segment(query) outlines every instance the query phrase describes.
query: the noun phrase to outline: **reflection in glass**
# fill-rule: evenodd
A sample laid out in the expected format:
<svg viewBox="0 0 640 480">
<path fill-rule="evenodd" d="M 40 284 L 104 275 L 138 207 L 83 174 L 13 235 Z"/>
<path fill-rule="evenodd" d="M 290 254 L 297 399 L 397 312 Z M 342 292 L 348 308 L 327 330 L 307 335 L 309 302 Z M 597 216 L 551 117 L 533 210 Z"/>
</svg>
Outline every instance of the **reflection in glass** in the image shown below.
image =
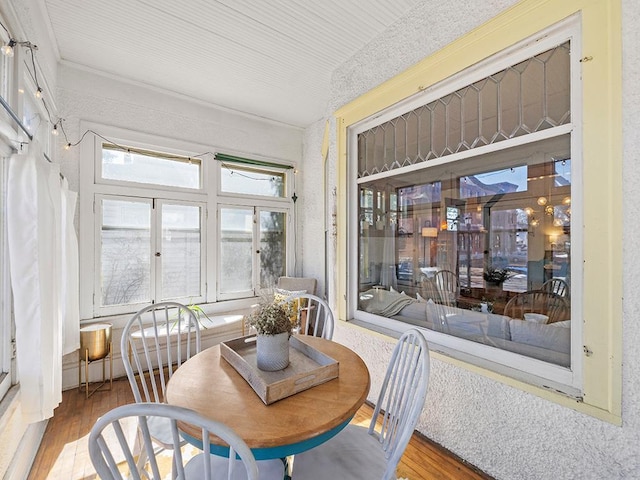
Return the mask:
<svg viewBox="0 0 640 480">
<path fill-rule="evenodd" d="M 418 325 L 476 342 L 486 344 L 565 366 L 570 365 L 570 327 L 570 323 L 571 247 L 571 204 L 570 137 L 565 135 L 464 160 L 360 183 L 359 230 L 359 272 L 360 310 Z M 566 284 L 559 299 L 558 280 Z M 541 317 L 548 322 L 540 325 Z"/>
<path fill-rule="evenodd" d="M 285 228 L 286 214 L 282 212 L 260 211 L 260 288 L 265 288 L 274 287 L 277 283 L 278 278 L 285 275 L 286 269 L 285 254 L 286 248 L 285 238 L 286 230 Z"/>
<path fill-rule="evenodd" d="M 220 270 L 219 293 L 243 292 L 252 290 L 252 265 L 253 233 L 253 209 L 231 208 L 220 208 Z"/>
<path fill-rule="evenodd" d="M 101 300 L 103 306 L 147 302 L 151 301 L 150 285 L 151 269 L 150 265 L 151 249 L 150 219 L 151 211 L 151 203 L 143 202 L 104 199 L 102 205 L 101 250 L 100 254 L 101 268 L 101 288 L 102 296 Z"/>
<path fill-rule="evenodd" d="M 201 236 L 200 227 L 201 209 L 197 206 L 162 204 L 162 243 L 161 247 L 162 279 L 162 299 L 186 297 L 199 297 L 201 293 Z"/>
</svg>

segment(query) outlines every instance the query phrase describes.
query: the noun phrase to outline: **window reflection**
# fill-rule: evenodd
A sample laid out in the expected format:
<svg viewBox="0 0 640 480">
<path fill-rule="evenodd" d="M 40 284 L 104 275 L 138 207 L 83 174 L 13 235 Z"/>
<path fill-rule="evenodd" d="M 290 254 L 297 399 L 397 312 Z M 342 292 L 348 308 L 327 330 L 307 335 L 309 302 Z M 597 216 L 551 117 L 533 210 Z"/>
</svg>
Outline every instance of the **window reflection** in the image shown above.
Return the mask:
<svg viewBox="0 0 640 480">
<path fill-rule="evenodd" d="M 570 325 L 571 245 L 571 173 L 569 135 L 405 174 L 360 183 L 359 244 L 360 269 L 359 273 L 360 309 L 369 312 L 555 363 L 569 366 L 570 340 Z"/>
</svg>

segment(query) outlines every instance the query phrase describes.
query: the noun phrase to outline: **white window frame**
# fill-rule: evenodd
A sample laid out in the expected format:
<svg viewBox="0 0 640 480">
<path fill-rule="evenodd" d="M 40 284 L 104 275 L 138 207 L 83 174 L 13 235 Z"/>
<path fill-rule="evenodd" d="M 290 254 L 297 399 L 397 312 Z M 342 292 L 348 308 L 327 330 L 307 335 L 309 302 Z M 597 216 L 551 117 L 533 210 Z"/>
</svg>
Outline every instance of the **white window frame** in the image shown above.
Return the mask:
<svg viewBox="0 0 640 480">
<path fill-rule="evenodd" d="M 358 239 L 358 185 L 378 179 L 445 164 L 527 143 L 571 133 L 572 198 L 577 199 L 572 205 L 572 224 L 576 226 L 572 231 L 572 291 L 581 292 L 583 288 L 582 258 L 583 254 L 583 234 L 577 226 L 582 225 L 583 214 L 581 201 L 583 194 L 581 182 L 576 180 L 582 178 L 581 98 L 580 59 L 581 40 L 579 18 L 574 16 L 551 27 L 431 87 L 420 93 L 386 109 L 380 113 L 354 124 L 347 129 L 347 157 L 354 160 L 348 162 L 347 179 L 349 190 L 349 238 Z M 483 78 L 495 72 L 557 46 L 571 40 L 571 123 L 492 144 L 386 172 L 357 179 L 357 135 L 376 126 Z M 511 352 L 425 329 L 425 333 L 435 351 L 475 364 L 535 385 L 553 388 L 575 398 L 581 398 L 583 375 L 582 338 L 583 334 L 582 321 L 572 321 L 571 337 L 571 365 L 569 369 Z M 401 332 L 413 326 L 393 319 L 373 315 L 357 309 L 358 278 L 353 274 L 348 281 L 347 312 L 348 318 L 353 318 L 370 325 L 375 329 L 386 329 Z M 349 243 L 349 269 L 357 273 L 359 264 L 357 242 L 353 241 Z M 578 300 L 580 296 L 572 295 L 572 316 L 577 319 L 582 318 L 582 303 Z"/>
<path fill-rule="evenodd" d="M 251 158 L 271 163 L 283 163 L 283 169 L 268 167 L 264 168 L 285 172 L 286 194 L 285 198 L 274 198 L 254 195 L 220 194 L 220 163 L 214 159 L 214 152 L 218 150 L 241 157 L 248 155 L 216 147 L 169 139 L 115 127 L 83 121 L 80 125 L 81 130 L 100 132 L 80 144 L 80 231 L 79 238 L 80 260 L 80 319 L 90 319 L 107 315 L 115 315 L 135 312 L 140 305 L 125 305 L 100 308 L 98 294 L 99 261 L 98 257 L 99 227 L 99 214 L 95 205 L 96 196 L 105 195 L 114 197 L 153 198 L 169 203 L 197 204 L 203 206 L 202 227 L 202 257 L 203 295 L 201 299 L 191 299 L 196 302 L 212 304 L 211 311 L 218 309 L 244 308 L 255 302 L 247 300 L 255 295 L 255 291 L 249 296 L 217 296 L 219 277 L 217 267 L 219 255 L 217 214 L 219 205 L 241 205 L 259 208 L 281 209 L 287 213 L 288 226 L 293 224 L 294 206 L 291 200 L 292 169 L 286 168 L 288 163 L 250 154 Z M 102 146 L 105 142 L 155 152 L 172 154 L 188 157 L 198 157 L 201 161 L 201 189 L 173 187 L 100 179 Z M 295 245 L 295 238 L 291 228 L 287 228 L 287 273 L 292 274 Z M 224 300 L 224 305 L 214 306 Z"/>
<path fill-rule="evenodd" d="M 219 232 L 221 228 L 220 223 L 221 216 L 220 210 L 224 208 L 229 209 L 236 209 L 253 210 L 252 249 L 252 272 L 251 287 L 244 291 L 232 293 L 225 293 L 217 291 L 217 299 L 224 300 L 235 298 L 247 298 L 260 295 L 260 226 L 259 221 L 261 212 L 266 211 L 284 213 L 286 217 L 285 247 L 286 249 L 285 270 L 289 270 L 292 259 L 292 248 L 290 244 L 293 237 L 291 231 L 293 209 L 287 209 L 282 207 L 281 202 L 260 202 L 260 205 L 254 205 L 238 202 L 231 203 L 232 200 L 238 200 L 237 195 L 233 199 L 226 197 L 227 202 L 223 203 L 219 203 L 217 213 L 218 223 L 217 227 Z M 221 277 L 222 273 L 219 269 L 217 275 L 218 286 L 225 280 Z M 217 255 L 219 259 L 222 255 L 221 248 L 221 243 L 217 243 Z"/>
</svg>

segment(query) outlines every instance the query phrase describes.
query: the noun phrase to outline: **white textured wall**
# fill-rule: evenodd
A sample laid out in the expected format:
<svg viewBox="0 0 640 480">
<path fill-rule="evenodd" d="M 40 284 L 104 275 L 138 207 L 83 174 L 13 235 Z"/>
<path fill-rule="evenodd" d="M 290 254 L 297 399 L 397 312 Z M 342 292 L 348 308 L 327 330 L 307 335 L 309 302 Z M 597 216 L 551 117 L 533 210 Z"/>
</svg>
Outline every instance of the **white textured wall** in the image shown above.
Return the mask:
<svg viewBox="0 0 640 480">
<path fill-rule="evenodd" d="M 623 0 L 624 195 L 630 200 L 620 218 L 624 225 L 625 246 L 624 265 L 623 426 L 615 426 L 441 361 L 433 360 L 428 397 L 418 429 L 426 435 L 498 479 L 640 479 L 640 408 L 640 353 L 640 323 L 637 313 L 640 309 L 640 257 L 635 251 L 640 232 L 639 223 L 631 220 L 638 214 L 633 208 L 640 193 L 640 120 L 640 68 L 637 50 L 640 40 L 637 26 L 640 22 L 640 4 L 635 0 Z M 332 94 L 327 110 L 327 118 L 336 109 L 444 46 L 514 3 L 510 0 L 452 0 L 421 5 L 338 69 L 333 75 Z M 372 375 L 372 401 L 379 387 L 394 343 L 387 338 L 339 321 L 334 338 L 354 349 L 366 360 Z M 318 143 L 325 123 L 319 121 L 305 132 L 305 170 L 319 168 Z M 322 249 L 321 238 L 305 232 L 305 252 Z M 321 268 L 316 257 L 304 255 L 304 272 L 316 272 Z M 335 130 L 332 125 L 331 169 L 335 171 Z M 308 185 L 305 193 L 308 203 L 314 198 Z M 312 212 L 320 207 L 305 205 L 306 211 Z M 334 173 L 330 183 L 336 184 Z"/>
</svg>

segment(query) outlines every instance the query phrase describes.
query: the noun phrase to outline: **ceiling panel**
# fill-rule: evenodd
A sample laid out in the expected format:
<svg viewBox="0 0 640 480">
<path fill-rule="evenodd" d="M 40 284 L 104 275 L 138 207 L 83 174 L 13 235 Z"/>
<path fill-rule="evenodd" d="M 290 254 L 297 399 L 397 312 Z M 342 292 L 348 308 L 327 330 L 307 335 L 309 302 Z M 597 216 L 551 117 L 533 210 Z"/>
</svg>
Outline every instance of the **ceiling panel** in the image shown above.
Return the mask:
<svg viewBox="0 0 640 480">
<path fill-rule="evenodd" d="M 422 0 L 325 0 L 318 2 L 287 0 L 254 1 L 159 0 L 43 0 L 62 61 L 178 93 L 203 101 L 297 126 L 305 127 L 322 117 L 327 103 L 331 74 L 335 69 Z"/>
</svg>

